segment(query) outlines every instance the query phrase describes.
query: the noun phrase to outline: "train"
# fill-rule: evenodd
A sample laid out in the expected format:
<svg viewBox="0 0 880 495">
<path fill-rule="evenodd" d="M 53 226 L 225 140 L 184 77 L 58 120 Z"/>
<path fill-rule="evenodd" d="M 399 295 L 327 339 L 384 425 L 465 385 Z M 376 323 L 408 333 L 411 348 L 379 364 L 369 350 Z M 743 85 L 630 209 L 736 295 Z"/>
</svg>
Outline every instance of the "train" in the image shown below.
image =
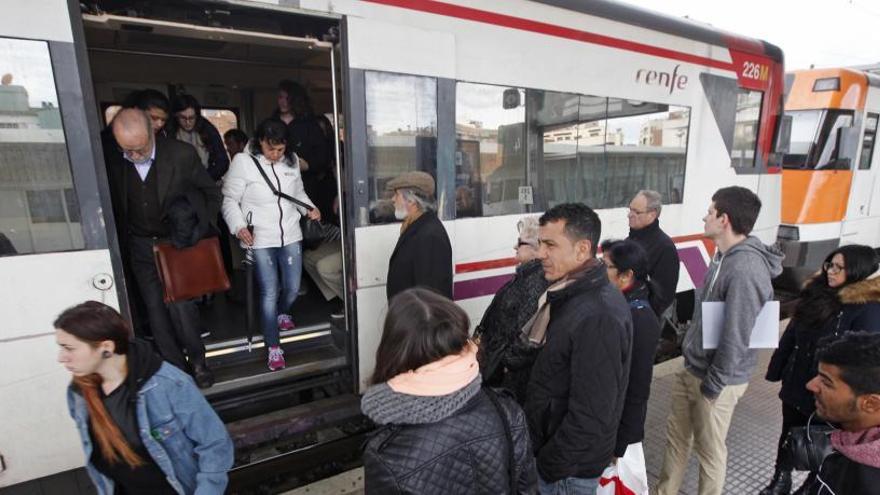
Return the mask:
<svg viewBox="0 0 880 495">
<path fill-rule="evenodd" d="M 513 245 L 518 221 L 562 202 L 579 201 L 595 207 L 603 223 L 603 238 L 626 238 L 628 200 L 641 189 L 655 189 L 665 197 L 661 223 L 678 247 L 681 260 L 678 292 L 686 295 L 700 286 L 714 248 L 702 235 L 702 213 L 716 189 L 735 184 L 755 190 L 764 204 L 753 233 L 769 244 L 777 239 L 789 171 L 778 158 L 785 84 L 782 50 L 769 43 L 611 1 L 311 0 L 110 0 L 91 2 L 56 0 L 6 0 L 0 24 L 0 217 L 0 364 L 0 488 L 73 474 L 84 462 L 77 434 L 63 401 L 70 375 L 57 363 L 52 321 L 65 308 L 91 298 L 117 307 L 129 319 L 132 313 L 110 202 L 100 131 L 132 89 L 153 88 L 169 95 L 185 91 L 200 100 L 205 116 L 221 128 L 240 128 L 249 134 L 274 108 L 278 80 L 291 79 L 308 89 L 317 112 L 325 114 L 337 130 L 335 167 L 340 207 L 344 281 L 344 319 L 331 319 L 328 305 L 314 295 L 300 297 L 292 310 L 298 326 L 281 335 L 289 367 L 273 374 L 265 370 L 260 336 L 248 340 L 237 267 L 230 275 L 234 288 L 201 308 L 209 360 L 218 382 L 204 393 L 231 431 L 237 450 L 231 491 L 285 467 L 302 468 L 325 452 L 356 451 L 363 425 L 357 425 L 358 397 L 372 371 L 384 309 L 387 265 L 400 225 L 387 215 L 387 182 L 404 171 L 423 170 L 436 177 L 437 209 L 453 248 L 454 298 L 476 325 L 494 294 L 514 273 Z"/>
</svg>

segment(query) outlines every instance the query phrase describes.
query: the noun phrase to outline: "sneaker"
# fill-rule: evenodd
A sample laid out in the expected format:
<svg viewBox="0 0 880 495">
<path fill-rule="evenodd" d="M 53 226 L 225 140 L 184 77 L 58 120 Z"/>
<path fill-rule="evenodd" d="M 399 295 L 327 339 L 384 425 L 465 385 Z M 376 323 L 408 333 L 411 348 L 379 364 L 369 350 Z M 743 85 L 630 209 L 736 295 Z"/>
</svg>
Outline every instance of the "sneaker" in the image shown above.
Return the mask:
<svg viewBox="0 0 880 495">
<path fill-rule="evenodd" d="M 295 328 L 295 326 L 290 315 L 282 314 L 277 316 L 277 321 L 279 330 L 282 331 L 291 330 Z"/>
<path fill-rule="evenodd" d="M 268 354 L 268 367 L 270 371 L 275 371 L 280 370 L 285 368 L 286 366 L 285 360 L 283 356 L 284 352 L 279 346 L 269 347 Z"/>
</svg>

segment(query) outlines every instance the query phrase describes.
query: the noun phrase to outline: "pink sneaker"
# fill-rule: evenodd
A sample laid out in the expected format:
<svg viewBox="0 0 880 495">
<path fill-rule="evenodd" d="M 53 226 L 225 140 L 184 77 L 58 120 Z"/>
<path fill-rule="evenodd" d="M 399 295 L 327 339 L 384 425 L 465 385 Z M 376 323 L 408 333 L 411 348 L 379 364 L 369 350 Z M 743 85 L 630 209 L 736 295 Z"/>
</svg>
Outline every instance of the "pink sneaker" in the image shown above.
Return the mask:
<svg viewBox="0 0 880 495">
<path fill-rule="evenodd" d="M 278 315 L 277 320 L 279 330 L 282 331 L 291 330 L 295 328 L 295 326 L 290 315 L 284 314 L 280 314 L 282 315 Z"/>
<path fill-rule="evenodd" d="M 269 347 L 268 354 L 268 367 L 270 371 L 275 371 L 283 369 L 286 367 L 283 350 L 277 346 Z"/>
</svg>

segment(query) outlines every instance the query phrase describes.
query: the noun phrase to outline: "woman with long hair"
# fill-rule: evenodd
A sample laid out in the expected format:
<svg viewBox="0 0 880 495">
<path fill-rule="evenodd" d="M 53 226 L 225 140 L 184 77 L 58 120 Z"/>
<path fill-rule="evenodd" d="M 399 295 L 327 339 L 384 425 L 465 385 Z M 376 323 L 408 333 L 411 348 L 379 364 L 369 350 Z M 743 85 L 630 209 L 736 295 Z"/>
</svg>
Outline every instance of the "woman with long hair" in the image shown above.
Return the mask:
<svg viewBox="0 0 880 495">
<path fill-rule="evenodd" d="M 517 223 L 518 236 L 514 247 L 517 264 L 514 277 L 497 292 L 474 333 L 479 342 L 478 358 L 484 382 L 489 385 L 502 387 L 512 392 L 519 403 L 523 403 L 533 361 L 537 354 L 538 349 L 521 344 L 522 329 L 537 311 L 539 298 L 546 290 L 549 284 L 545 277 L 541 262 L 538 258 L 538 217 L 525 217 Z"/>
<path fill-rule="evenodd" d="M 376 366 L 371 383 L 362 400 L 362 412 L 381 426 L 368 442 L 364 452 L 365 490 L 367 494 L 395 494 L 535 493 L 536 473 L 524 413 L 512 399 L 482 387 L 476 356 L 476 346 L 468 337 L 469 322 L 466 313 L 451 301 L 431 290 L 416 288 L 400 292 L 391 300 L 376 358 Z"/>
<path fill-rule="evenodd" d="M 224 425 L 188 375 L 162 360 L 145 341 L 130 340 L 131 333 L 127 323 L 113 308 L 95 301 L 89 301 L 65 310 L 54 322 L 56 341 L 59 347 L 58 361 L 74 376 L 67 394 L 69 411 L 77 426 L 83 443 L 87 470 L 99 493 L 105 495 L 224 493 L 227 482 L 227 472 L 233 465 L 233 445 Z"/>
<path fill-rule="evenodd" d="M 782 432 L 779 439 L 774 477 L 760 495 L 788 495 L 792 486 L 791 472 L 793 468 L 789 452 L 784 446 L 792 427 L 804 426 L 815 408 L 813 395 L 806 389 L 806 383 L 818 373 L 815 358 L 818 340 L 831 335 L 837 336 L 848 331 L 880 331 L 880 278 L 878 274 L 878 257 L 873 248 L 861 245 L 849 245 L 838 248 L 826 257 L 819 273 L 808 282 L 800 293 L 791 319 L 769 364 L 766 379 L 773 382 L 782 381 L 779 397 L 782 401 Z M 798 494 L 812 482 L 808 481 L 794 493 Z"/>
<path fill-rule="evenodd" d="M 304 189 L 298 158 L 288 147 L 288 135 L 283 124 L 279 120 L 267 119 L 258 126 L 248 152 L 236 155 L 223 182 L 223 216 L 232 233 L 239 239 L 243 249 L 253 248 L 256 272 L 260 287 L 263 334 L 268 353 L 268 368 L 272 371 L 283 369 L 286 364 L 280 344 L 280 332 L 294 328 L 291 312 L 291 308 L 298 294 L 302 269 L 302 234 L 299 222 L 301 217 L 306 215 L 313 220 L 320 220 L 321 214 L 317 207 L 309 210 L 275 194 L 273 189 L 314 207 Z M 252 221 L 253 233 L 248 229 L 248 219 Z"/>
<path fill-rule="evenodd" d="M 200 103 L 191 95 L 182 93 L 175 98 L 172 109 L 176 120 L 169 125 L 169 136 L 192 145 L 195 149 L 203 165 L 214 180 L 220 180 L 229 168 L 229 159 L 222 139 L 219 132 L 212 123 L 202 116 Z"/>
</svg>

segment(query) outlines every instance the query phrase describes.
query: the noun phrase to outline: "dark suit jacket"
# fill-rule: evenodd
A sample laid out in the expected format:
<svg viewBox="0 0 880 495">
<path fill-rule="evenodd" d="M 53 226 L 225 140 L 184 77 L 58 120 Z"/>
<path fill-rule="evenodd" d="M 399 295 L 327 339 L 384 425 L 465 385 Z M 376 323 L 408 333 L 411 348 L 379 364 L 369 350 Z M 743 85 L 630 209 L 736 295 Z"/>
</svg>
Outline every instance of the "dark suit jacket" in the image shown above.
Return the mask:
<svg viewBox="0 0 880 495">
<path fill-rule="evenodd" d="M 164 219 L 171 201 L 180 196 L 193 196 L 193 192 L 204 198 L 204 202 L 196 202 L 195 207 L 200 220 L 207 222 L 216 227 L 216 222 L 222 198 L 220 189 L 202 165 L 194 148 L 189 144 L 174 140 L 158 137 L 156 141 L 156 156 L 149 173 L 157 173 L 158 197 Z M 136 170 L 132 164 L 123 158 L 118 150 L 111 150 L 106 157 L 111 197 L 120 243 L 125 244 L 127 236 L 128 207 L 126 181 L 129 174 L 137 174 Z"/>
<path fill-rule="evenodd" d="M 452 299 L 452 254 L 450 241 L 442 224 L 434 212 L 425 212 L 417 219 L 401 234 L 390 260 L 387 280 L 386 293 L 389 300 L 395 295 L 407 289 L 419 286 L 431 289 L 448 298 Z"/>
</svg>

